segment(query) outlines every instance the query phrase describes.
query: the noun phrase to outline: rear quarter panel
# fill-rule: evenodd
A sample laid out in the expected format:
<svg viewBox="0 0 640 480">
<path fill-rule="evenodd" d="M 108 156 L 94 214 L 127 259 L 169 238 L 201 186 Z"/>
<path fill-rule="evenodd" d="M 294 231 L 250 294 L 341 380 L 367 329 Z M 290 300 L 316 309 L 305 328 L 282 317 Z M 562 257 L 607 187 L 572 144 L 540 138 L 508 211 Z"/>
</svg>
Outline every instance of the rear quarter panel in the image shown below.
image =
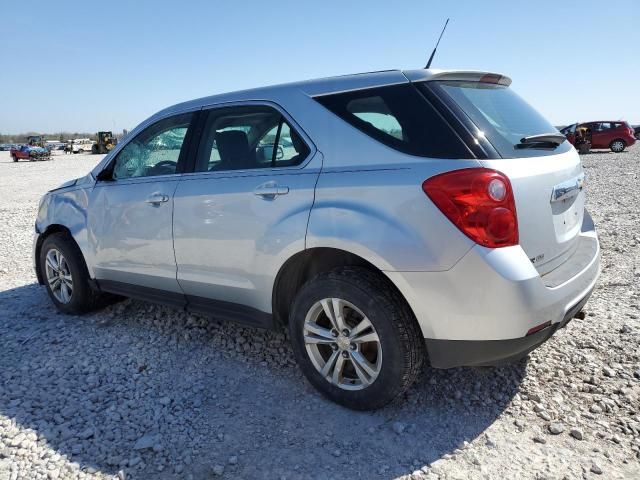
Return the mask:
<svg viewBox="0 0 640 480">
<path fill-rule="evenodd" d="M 318 180 L 315 202 L 310 217 L 307 235 L 307 248 L 328 247 L 344 250 L 355 254 L 367 260 L 383 271 L 441 271 L 449 269 L 473 246 L 473 242 L 459 231 L 433 204 L 421 189 L 422 182 L 433 175 L 454 169 L 479 166 L 475 160 L 439 160 L 420 159 L 405 163 L 389 163 L 387 167 L 331 168 L 324 169 Z"/>
</svg>

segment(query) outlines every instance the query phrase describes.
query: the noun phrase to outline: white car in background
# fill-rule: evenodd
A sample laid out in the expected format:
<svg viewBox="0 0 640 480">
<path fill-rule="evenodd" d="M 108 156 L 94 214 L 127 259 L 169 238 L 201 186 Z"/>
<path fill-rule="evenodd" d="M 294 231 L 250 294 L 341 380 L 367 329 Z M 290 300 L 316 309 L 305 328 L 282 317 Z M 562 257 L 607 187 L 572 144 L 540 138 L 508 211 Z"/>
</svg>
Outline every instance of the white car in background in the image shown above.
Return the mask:
<svg viewBox="0 0 640 480">
<path fill-rule="evenodd" d="M 89 154 L 92 150 L 92 147 L 95 142 L 87 137 L 83 139 L 74 139 L 72 142 L 72 149 L 73 153 L 83 153 L 88 152 Z"/>
</svg>

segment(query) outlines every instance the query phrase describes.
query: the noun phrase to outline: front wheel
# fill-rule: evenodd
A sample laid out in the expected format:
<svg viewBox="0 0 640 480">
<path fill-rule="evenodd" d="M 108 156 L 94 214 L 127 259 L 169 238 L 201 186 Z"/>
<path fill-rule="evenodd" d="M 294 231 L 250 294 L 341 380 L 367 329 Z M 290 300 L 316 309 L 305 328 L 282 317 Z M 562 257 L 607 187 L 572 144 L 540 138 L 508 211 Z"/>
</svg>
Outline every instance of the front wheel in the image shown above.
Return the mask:
<svg viewBox="0 0 640 480">
<path fill-rule="evenodd" d="M 18 162 L 18 160 L 17 156 L 12 156 L 13 162 Z"/>
<path fill-rule="evenodd" d="M 65 313 L 72 314 L 84 313 L 97 307 L 101 298 L 100 294 L 92 289 L 89 283 L 89 276 L 80 250 L 73 240 L 63 233 L 53 233 L 44 240 L 40 253 L 40 264 L 48 294 L 58 309 Z"/>
<path fill-rule="evenodd" d="M 615 153 L 619 153 L 623 151 L 625 151 L 624 150 L 626 146 L 625 142 L 622 140 L 618 139 L 611 142 L 610 147 L 611 151 Z"/>
<path fill-rule="evenodd" d="M 319 275 L 304 285 L 295 300 L 289 326 L 294 351 L 298 364 L 310 383 L 331 400 L 352 409 L 365 410 L 380 408 L 407 390 L 419 374 L 425 355 L 424 341 L 414 316 L 402 298 L 382 275 L 359 267 L 345 267 Z"/>
</svg>

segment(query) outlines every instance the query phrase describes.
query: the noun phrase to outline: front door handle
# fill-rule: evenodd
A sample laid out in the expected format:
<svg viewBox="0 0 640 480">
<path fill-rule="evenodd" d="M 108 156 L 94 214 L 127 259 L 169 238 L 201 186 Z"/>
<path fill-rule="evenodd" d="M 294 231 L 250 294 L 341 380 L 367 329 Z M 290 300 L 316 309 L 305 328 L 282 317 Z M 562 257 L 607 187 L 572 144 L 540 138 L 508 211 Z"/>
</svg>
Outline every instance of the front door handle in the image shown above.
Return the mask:
<svg viewBox="0 0 640 480">
<path fill-rule="evenodd" d="M 289 193 L 289 186 L 281 186 L 274 182 L 268 182 L 259 186 L 254 189 L 254 194 L 261 197 L 265 198 L 272 199 L 279 195 L 285 195 Z"/>
<path fill-rule="evenodd" d="M 168 201 L 169 200 L 169 196 L 165 194 L 158 192 L 152 194 L 144 201 L 147 203 L 152 205 L 157 206 Z"/>
</svg>

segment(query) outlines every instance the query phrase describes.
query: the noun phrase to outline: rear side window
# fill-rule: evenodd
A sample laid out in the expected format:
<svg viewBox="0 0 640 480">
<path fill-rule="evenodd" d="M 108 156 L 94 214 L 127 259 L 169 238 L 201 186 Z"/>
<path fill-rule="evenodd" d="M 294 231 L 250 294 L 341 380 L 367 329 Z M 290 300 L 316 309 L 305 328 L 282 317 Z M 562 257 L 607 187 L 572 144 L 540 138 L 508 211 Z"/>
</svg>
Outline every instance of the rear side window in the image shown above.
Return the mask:
<svg viewBox="0 0 640 480">
<path fill-rule="evenodd" d="M 273 168 L 298 166 L 310 155 L 310 149 L 300 136 L 286 121 L 278 111 L 268 106 L 242 106 L 215 109 L 208 112 L 197 155 L 195 172 L 242 170 L 264 168 Z"/>
<path fill-rule="evenodd" d="M 374 139 L 401 152 L 422 157 L 459 159 L 474 158 L 471 153 L 446 122 L 414 86 L 407 84 L 403 84 L 314 97 L 317 101 L 342 119 Z"/>
<path fill-rule="evenodd" d="M 503 158 L 513 158 L 549 155 L 566 152 L 572 148 L 570 143 L 566 141 L 554 148 L 532 148 L 522 149 L 517 147 L 522 138 L 533 135 L 559 132 L 554 126 L 510 88 L 503 85 L 488 83 L 457 81 L 434 81 L 429 83 L 428 87 L 423 84 L 418 88 L 431 88 L 439 95 L 451 98 L 464 114 L 467 115 Z"/>
</svg>

